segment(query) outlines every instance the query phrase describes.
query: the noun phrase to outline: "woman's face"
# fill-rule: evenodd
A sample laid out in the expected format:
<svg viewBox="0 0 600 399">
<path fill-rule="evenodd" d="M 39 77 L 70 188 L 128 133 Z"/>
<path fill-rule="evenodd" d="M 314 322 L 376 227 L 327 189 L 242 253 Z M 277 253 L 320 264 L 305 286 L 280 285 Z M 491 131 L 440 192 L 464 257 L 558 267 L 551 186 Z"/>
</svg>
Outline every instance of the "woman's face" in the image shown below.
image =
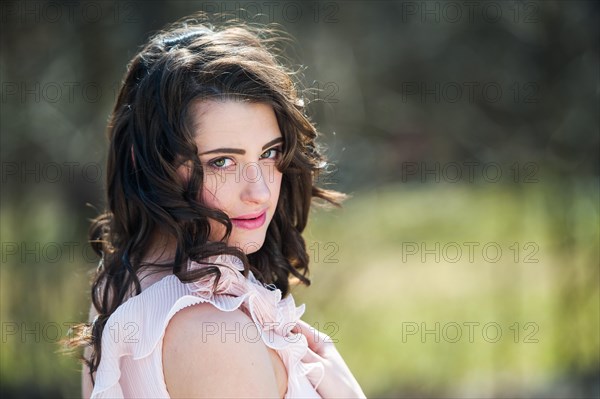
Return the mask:
<svg viewBox="0 0 600 399">
<path fill-rule="evenodd" d="M 281 155 L 283 140 L 273 108 L 268 104 L 234 101 L 198 101 L 191 106 L 192 124 L 200 157 L 204 170 L 204 183 L 202 199 L 207 206 L 224 211 L 232 221 L 233 228 L 227 245 L 238 247 L 247 254 L 255 252 L 263 245 L 268 227 L 276 209 L 281 186 L 282 174 L 276 167 L 276 162 Z M 215 241 L 222 240 L 226 227 L 210 218 L 211 233 L 208 240 Z"/>
</svg>

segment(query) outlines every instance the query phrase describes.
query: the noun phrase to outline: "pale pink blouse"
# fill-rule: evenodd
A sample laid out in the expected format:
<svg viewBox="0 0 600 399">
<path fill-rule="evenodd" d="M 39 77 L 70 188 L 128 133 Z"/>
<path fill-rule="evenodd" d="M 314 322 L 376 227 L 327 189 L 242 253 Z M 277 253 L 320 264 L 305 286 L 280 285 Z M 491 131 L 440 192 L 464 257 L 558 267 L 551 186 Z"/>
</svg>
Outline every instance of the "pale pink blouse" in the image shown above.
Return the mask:
<svg viewBox="0 0 600 399">
<path fill-rule="evenodd" d="M 91 398 L 169 398 L 164 379 L 162 363 L 162 340 L 169 321 L 178 311 L 188 306 L 208 302 L 224 312 L 240 309 L 249 315 L 261 333 L 263 342 L 278 353 L 287 370 L 288 384 L 285 398 L 320 398 L 317 389 L 324 375 L 324 365 L 315 359 L 314 354 L 308 347 L 305 335 L 290 332 L 305 310 L 304 304 L 297 308 L 291 293 L 282 300 L 280 289 L 271 290 L 264 286 L 250 273 L 246 279 L 240 272 L 244 268 L 241 260 L 234 256 L 224 255 L 209 259 L 218 265 L 222 273 L 217 289 L 213 290 L 214 277 L 207 277 L 199 282 L 187 284 L 181 282 L 175 275 L 168 275 L 120 305 L 107 321 L 102 336 L 102 353 Z M 191 260 L 189 268 L 207 267 Z"/>
</svg>

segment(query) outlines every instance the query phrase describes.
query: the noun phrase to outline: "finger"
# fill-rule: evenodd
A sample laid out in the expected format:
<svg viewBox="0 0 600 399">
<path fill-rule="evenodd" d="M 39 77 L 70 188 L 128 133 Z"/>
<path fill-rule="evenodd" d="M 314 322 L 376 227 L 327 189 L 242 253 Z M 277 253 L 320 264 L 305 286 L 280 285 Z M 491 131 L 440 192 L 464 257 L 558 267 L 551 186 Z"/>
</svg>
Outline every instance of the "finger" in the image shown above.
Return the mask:
<svg viewBox="0 0 600 399">
<path fill-rule="evenodd" d="M 307 323 L 302 320 L 298 320 L 295 326 L 292 330 L 292 331 L 296 333 L 300 333 L 306 336 L 307 340 L 310 342 L 314 341 L 314 331 L 315 329 Z"/>
<path fill-rule="evenodd" d="M 291 330 L 303 334 L 306 338 L 309 346 L 314 352 L 319 353 L 323 343 L 326 339 L 326 335 L 318 331 L 318 330 L 302 320 L 298 320 L 295 328 Z"/>
</svg>

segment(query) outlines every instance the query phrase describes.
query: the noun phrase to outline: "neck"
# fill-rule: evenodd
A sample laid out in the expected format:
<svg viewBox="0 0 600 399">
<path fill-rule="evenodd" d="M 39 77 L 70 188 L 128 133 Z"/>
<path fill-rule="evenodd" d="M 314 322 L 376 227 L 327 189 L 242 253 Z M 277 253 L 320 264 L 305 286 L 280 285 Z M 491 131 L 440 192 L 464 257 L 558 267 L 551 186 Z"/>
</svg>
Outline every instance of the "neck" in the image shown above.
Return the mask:
<svg viewBox="0 0 600 399">
<path fill-rule="evenodd" d="M 157 264 L 173 262 L 175 257 L 176 247 L 176 243 L 175 238 L 169 235 L 163 234 L 158 231 L 154 231 L 148 249 L 141 260 L 141 264 Z"/>
<path fill-rule="evenodd" d="M 141 267 L 137 273 L 143 290 L 168 275 L 173 275 L 172 269 L 165 266 L 156 266 L 156 265 L 172 263 L 175 259 L 176 245 L 176 241 L 172 236 L 168 236 L 156 231 L 152 235 L 151 242 L 146 252 L 140 261 Z"/>
</svg>

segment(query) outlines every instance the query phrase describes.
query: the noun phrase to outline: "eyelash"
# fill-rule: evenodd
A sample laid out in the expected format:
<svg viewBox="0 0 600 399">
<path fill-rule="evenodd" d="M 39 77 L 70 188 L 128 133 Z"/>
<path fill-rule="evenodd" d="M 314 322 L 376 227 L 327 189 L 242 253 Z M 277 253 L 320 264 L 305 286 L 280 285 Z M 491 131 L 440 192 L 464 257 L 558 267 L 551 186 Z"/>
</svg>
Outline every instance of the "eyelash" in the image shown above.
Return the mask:
<svg viewBox="0 0 600 399">
<path fill-rule="evenodd" d="M 214 169 L 225 169 L 231 165 L 226 166 L 222 166 L 216 165 L 216 163 L 225 160 L 231 160 L 231 158 L 227 157 L 222 157 L 209 161 L 209 166 Z M 274 152 L 274 157 L 272 158 L 260 158 L 263 159 L 277 159 L 281 153 L 282 151 L 281 146 L 279 147 L 272 148 L 270 149 L 265 151 L 261 156 L 265 154 L 270 152 Z"/>
</svg>

